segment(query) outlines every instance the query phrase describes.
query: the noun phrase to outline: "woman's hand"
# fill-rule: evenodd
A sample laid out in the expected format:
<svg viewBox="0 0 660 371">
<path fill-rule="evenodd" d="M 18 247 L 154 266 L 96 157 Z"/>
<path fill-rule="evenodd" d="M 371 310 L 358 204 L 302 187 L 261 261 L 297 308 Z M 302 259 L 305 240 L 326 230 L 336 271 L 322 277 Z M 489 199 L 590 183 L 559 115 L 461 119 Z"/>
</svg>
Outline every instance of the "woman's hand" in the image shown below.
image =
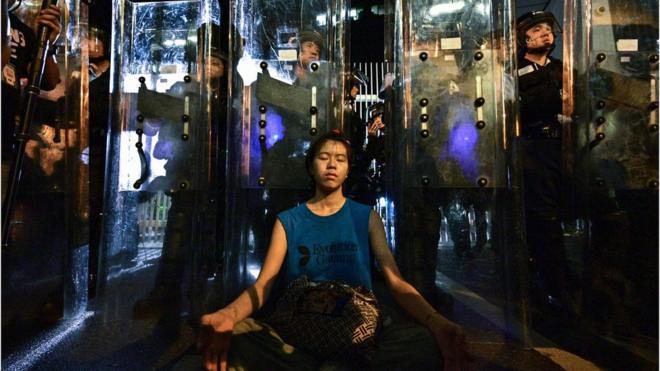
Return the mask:
<svg viewBox="0 0 660 371">
<path fill-rule="evenodd" d="M 50 5 L 48 8 L 41 10 L 36 19 L 36 25 L 44 25 L 50 28 L 49 39 L 50 45 L 54 45 L 58 38 L 61 30 L 60 19 L 60 8 L 54 5 Z"/>
<path fill-rule="evenodd" d="M 429 321 L 429 326 L 442 353 L 444 361 L 444 371 L 453 371 L 468 370 L 470 366 L 469 364 L 470 358 L 467 352 L 467 347 L 465 334 L 460 326 L 448 320 L 436 313 L 432 317 Z"/>
<path fill-rule="evenodd" d="M 231 337 L 235 324 L 235 313 L 230 309 L 224 308 L 219 311 L 202 316 L 201 321 L 202 327 L 199 338 L 199 345 L 204 355 L 204 366 L 206 370 L 227 370 L 227 353 L 229 349 Z"/>
</svg>

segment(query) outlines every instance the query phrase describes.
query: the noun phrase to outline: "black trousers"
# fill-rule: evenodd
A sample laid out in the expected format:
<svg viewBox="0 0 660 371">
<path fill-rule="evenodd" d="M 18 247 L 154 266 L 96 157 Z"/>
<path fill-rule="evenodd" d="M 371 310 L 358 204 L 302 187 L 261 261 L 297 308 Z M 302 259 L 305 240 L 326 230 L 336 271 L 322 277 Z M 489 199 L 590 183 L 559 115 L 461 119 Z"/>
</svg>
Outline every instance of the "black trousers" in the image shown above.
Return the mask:
<svg viewBox="0 0 660 371">
<path fill-rule="evenodd" d="M 524 152 L 523 166 L 524 176 L 525 211 L 528 251 L 540 276 L 545 292 L 556 298 L 560 298 L 566 294 L 566 278 L 567 262 L 563 239 L 563 232 L 561 224 L 561 191 L 562 187 L 561 164 L 562 145 L 560 140 L 551 138 L 524 138 L 523 142 Z"/>
</svg>

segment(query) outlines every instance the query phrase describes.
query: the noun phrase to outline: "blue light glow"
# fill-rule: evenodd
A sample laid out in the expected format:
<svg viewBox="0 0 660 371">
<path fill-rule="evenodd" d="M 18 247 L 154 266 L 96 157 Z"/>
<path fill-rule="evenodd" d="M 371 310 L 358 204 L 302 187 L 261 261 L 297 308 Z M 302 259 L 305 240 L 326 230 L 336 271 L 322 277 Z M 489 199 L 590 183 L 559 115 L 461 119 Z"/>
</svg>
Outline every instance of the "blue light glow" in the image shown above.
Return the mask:
<svg viewBox="0 0 660 371">
<path fill-rule="evenodd" d="M 469 180 L 474 180 L 478 175 L 478 164 L 477 155 L 475 150 L 479 137 L 479 133 L 474 124 L 473 114 L 470 110 L 464 109 L 460 109 L 454 116 L 454 125 L 449 134 L 445 149 L 439 159 L 444 160 L 448 157 L 456 161 L 462 170 L 465 177 Z"/>
<path fill-rule="evenodd" d="M 284 128 L 282 117 L 271 109 L 266 114 L 266 120 L 267 124 L 265 130 L 266 140 L 265 144 L 266 150 L 270 150 L 274 144 L 281 140 L 285 137 L 286 131 L 285 126 Z M 262 151 L 262 144 L 259 140 L 260 131 L 258 124 L 259 117 L 257 117 L 250 134 L 250 176 L 253 178 L 259 176 L 261 171 Z"/>
<path fill-rule="evenodd" d="M 282 122 L 282 117 L 276 113 L 271 111 L 266 114 L 266 120 L 267 124 L 265 129 L 266 135 L 266 148 L 269 149 L 277 142 L 283 139 L 285 135 L 286 130 Z"/>
</svg>

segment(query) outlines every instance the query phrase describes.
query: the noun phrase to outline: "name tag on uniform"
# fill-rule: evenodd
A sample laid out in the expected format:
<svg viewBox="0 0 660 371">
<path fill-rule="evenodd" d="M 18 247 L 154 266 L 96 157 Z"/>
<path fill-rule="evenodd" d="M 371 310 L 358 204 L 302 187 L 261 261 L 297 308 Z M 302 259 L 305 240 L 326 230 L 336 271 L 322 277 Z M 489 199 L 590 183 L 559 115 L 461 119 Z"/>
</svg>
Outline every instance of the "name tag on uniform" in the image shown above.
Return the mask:
<svg viewBox="0 0 660 371">
<path fill-rule="evenodd" d="M 535 71 L 534 65 L 531 64 L 523 68 L 518 69 L 518 71 L 517 72 L 519 77 L 523 76 L 527 74 Z"/>
</svg>

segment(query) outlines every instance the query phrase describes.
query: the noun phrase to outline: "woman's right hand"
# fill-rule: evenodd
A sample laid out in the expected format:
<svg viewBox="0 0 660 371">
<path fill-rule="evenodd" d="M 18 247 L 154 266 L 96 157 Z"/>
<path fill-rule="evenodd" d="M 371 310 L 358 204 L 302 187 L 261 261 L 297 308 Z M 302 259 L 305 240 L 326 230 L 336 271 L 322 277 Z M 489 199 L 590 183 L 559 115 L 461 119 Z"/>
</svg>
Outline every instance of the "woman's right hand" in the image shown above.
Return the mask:
<svg viewBox="0 0 660 371">
<path fill-rule="evenodd" d="M 436 312 L 429 322 L 429 327 L 433 334 L 443 356 L 444 364 L 444 371 L 453 371 L 472 370 L 471 364 L 472 358 L 468 352 L 466 337 L 462 328 L 458 325 L 448 320 Z"/>
<path fill-rule="evenodd" d="M 199 338 L 199 345 L 204 355 L 204 366 L 206 370 L 227 370 L 227 355 L 233 330 L 236 322 L 234 314 L 229 308 L 224 308 L 213 313 L 207 314 L 201 317 L 201 323 L 202 327 Z"/>
</svg>

